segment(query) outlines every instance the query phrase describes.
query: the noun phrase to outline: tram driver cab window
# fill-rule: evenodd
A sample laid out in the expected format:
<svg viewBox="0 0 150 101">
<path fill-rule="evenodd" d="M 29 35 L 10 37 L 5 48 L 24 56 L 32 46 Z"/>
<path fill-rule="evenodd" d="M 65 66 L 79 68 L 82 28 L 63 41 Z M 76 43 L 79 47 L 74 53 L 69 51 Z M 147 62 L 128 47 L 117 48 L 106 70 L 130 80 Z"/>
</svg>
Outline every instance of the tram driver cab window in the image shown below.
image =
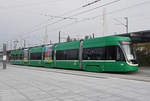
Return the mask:
<svg viewBox="0 0 150 101">
<path fill-rule="evenodd" d="M 106 49 L 106 60 L 116 60 L 116 46 L 107 46 Z"/>
<path fill-rule="evenodd" d="M 118 46 L 107 46 L 106 49 L 106 60 L 112 60 L 121 61 L 125 61 L 124 55 L 120 47 Z"/>
<path fill-rule="evenodd" d="M 116 61 L 125 61 L 125 58 L 123 53 L 120 47 L 118 45 L 117 47 L 117 56 Z"/>
</svg>

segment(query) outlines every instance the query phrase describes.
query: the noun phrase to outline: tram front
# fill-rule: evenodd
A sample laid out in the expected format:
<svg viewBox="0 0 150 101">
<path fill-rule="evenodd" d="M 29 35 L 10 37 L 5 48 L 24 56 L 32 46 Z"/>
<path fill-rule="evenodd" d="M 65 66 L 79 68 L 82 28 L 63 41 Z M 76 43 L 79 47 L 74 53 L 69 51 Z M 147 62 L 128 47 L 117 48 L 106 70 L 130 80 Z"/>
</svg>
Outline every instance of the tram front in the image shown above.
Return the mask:
<svg viewBox="0 0 150 101">
<path fill-rule="evenodd" d="M 135 51 L 134 51 L 132 42 L 128 41 L 120 41 L 121 47 L 124 54 L 125 58 L 127 64 L 125 70 L 128 71 L 137 71 L 138 69 L 138 65 L 136 56 Z"/>
</svg>

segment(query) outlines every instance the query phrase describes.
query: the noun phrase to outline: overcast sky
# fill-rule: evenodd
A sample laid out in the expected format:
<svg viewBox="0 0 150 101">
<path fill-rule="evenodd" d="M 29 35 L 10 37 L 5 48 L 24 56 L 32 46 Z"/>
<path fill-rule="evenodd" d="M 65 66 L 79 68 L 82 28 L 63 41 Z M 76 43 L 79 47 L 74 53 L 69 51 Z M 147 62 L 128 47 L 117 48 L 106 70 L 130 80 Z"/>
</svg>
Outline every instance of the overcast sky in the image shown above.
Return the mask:
<svg viewBox="0 0 150 101">
<path fill-rule="evenodd" d="M 86 35 L 90 35 L 95 32 L 95 36 L 98 37 L 103 36 L 103 7 L 96 9 L 86 13 L 80 13 L 88 10 L 105 4 L 109 2 L 115 1 L 117 0 L 101 0 L 101 1 L 87 7 L 82 7 L 82 6 L 96 0 L 0 0 L 0 44 L 2 45 L 3 42 L 8 42 L 10 48 L 11 43 L 15 40 L 19 40 L 20 42 L 24 39 L 26 40 L 26 44 L 32 46 L 30 45 L 42 44 L 44 37 L 45 29 L 45 25 L 48 24 L 48 40 L 52 40 L 53 43 L 58 42 L 58 32 L 61 31 L 61 32 L 62 42 L 69 34 L 71 38 L 82 38 Z M 126 31 L 124 26 L 120 24 L 121 23 L 119 22 L 125 23 L 125 21 L 124 17 L 128 17 L 129 21 L 129 32 L 139 31 L 144 30 L 149 30 L 150 28 L 150 10 L 150 0 L 120 0 L 120 1 L 107 6 L 103 6 L 106 8 L 106 12 L 107 16 L 106 15 L 107 29 L 108 35 L 118 34 L 125 33 L 125 30 Z M 66 19 L 62 21 L 58 21 L 62 19 L 61 17 L 69 17 L 72 19 Z M 52 16 L 60 16 L 55 18 L 53 17 L 52 19 Z M 120 21 L 121 22 L 116 21 L 116 19 Z M 80 15 L 75 15 L 78 14 Z"/>
</svg>

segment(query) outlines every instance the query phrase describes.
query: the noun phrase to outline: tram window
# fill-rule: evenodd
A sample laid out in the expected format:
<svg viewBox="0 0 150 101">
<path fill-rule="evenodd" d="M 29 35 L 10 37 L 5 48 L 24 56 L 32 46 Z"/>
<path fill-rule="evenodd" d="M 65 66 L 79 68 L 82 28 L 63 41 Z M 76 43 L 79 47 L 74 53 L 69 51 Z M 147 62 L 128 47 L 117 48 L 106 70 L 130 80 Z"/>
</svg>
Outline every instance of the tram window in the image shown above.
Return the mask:
<svg viewBox="0 0 150 101">
<path fill-rule="evenodd" d="M 16 53 L 15 58 L 15 60 L 18 60 L 17 55 Z"/>
<path fill-rule="evenodd" d="M 54 51 L 52 51 L 52 61 L 54 58 Z"/>
<path fill-rule="evenodd" d="M 20 54 L 17 54 L 17 60 L 20 60 Z"/>
<path fill-rule="evenodd" d="M 63 56 L 65 56 L 63 51 L 59 50 L 60 51 L 56 51 L 56 60 L 65 60 L 65 57 Z"/>
<path fill-rule="evenodd" d="M 17 54 L 17 60 L 20 60 L 20 54 Z"/>
<path fill-rule="evenodd" d="M 18 60 L 21 60 L 21 54 L 18 54 Z"/>
<path fill-rule="evenodd" d="M 84 48 L 83 51 L 83 60 L 105 60 L 105 47 L 98 47 L 94 48 Z"/>
<path fill-rule="evenodd" d="M 115 60 L 120 61 L 125 61 L 125 58 L 123 53 L 120 47 L 117 47 L 117 59 Z"/>
<path fill-rule="evenodd" d="M 56 60 L 78 60 L 78 49 L 74 49 L 70 50 L 60 50 L 56 51 Z"/>
<path fill-rule="evenodd" d="M 13 53 L 10 58 L 12 59 L 10 60 L 14 60 L 14 58 Z"/>
<path fill-rule="evenodd" d="M 13 56 L 13 60 L 15 60 L 16 59 L 14 54 Z"/>
<path fill-rule="evenodd" d="M 66 51 L 67 56 L 67 60 L 78 60 L 78 49 L 74 49 L 76 50 L 70 50 Z"/>
<path fill-rule="evenodd" d="M 106 47 L 106 60 L 116 60 L 117 49 L 116 46 L 110 46 Z"/>
<path fill-rule="evenodd" d="M 42 53 L 41 52 L 37 52 L 35 53 L 30 53 L 30 59 L 33 60 L 42 60 Z"/>
<path fill-rule="evenodd" d="M 21 54 L 18 54 L 18 60 L 21 60 L 22 57 Z"/>
<path fill-rule="evenodd" d="M 16 60 L 20 60 L 20 54 L 16 54 Z"/>
<path fill-rule="evenodd" d="M 14 54 L 13 56 L 13 60 L 15 60 L 16 59 Z"/>
<path fill-rule="evenodd" d="M 14 60 L 16 60 L 16 54 L 14 54 Z"/>
<path fill-rule="evenodd" d="M 25 59 L 24 58 L 24 54 L 21 54 L 21 60 Z"/>
<path fill-rule="evenodd" d="M 10 60 L 15 60 L 15 58 L 13 54 L 12 54 L 10 58 L 12 59 Z"/>
<path fill-rule="evenodd" d="M 17 54 L 15 54 L 15 60 L 17 60 Z"/>
<path fill-rule="evenodd" d="M 17 59 L 20 60 L 20 54 L 17 54 Z"/>
<path fill-rule="evenodd" d="M 16 60 L 19 60 L 19 54 L 16 54 Z"/>
<path fill-rule="evenodd" d="M 13 56 L 11 54 L 10 56 L 10 60 L 13 60 Z"/>
</svg>

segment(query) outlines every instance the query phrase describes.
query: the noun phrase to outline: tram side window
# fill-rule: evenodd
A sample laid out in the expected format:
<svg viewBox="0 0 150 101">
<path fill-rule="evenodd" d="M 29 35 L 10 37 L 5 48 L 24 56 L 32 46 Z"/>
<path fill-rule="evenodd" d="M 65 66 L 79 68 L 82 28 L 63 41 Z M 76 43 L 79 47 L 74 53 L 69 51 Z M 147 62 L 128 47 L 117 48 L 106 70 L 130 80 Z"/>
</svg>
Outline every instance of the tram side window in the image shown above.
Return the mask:
<svg viewBox="0 0 150 101">
<path fill-rule="evenodd" d="M 14 53 L 13 58 L 15 61 L 16 59 L 16 55 Z"/>
<path fill-rule="evenodd" d="M 17 60 L 17 54 L 15 54 L 15 60 Z"/>
<path fill-rule="evenodd" d="M 116 60 L 117 48 L 116 46 L 107 46 L 106 49 L 106 60 Z"/>
<path fill-rule="evenodd" d="M 93 48 L 84 48 L 83 51 L 83 60 L 105 60 L 105 47 L 97 47 Z"/>
<path fill-rule="evenodd" d="M 15 60 L 18 60 L 18 55 L 16 54 L 15 56 Z"/>
<path fill-rule="evenodd" d="M 22 60 L 22 54 L 16 54 L 16 60 Z"/>
<path fill-rule="evenodd" d="M 12 55 L 10 55 L 10 60 L 13 60 Z"/>
<path fill-rule="evenodd" d="M 17 60 L 20 60 L 20 54 L 17 54 Z"/>
<path fill-rule="evenodd" d="M 59 50 L 57 51 L 56 52 L 56 60 L 65 60 L 65 56 L 64 51 L 60 50 Z"/>
<path fill-rule="evenodd" d="M 16 54 L 16 60 L 19 60 L 19 54 Z"/>
<path fill-rule="evenodd" d="M 20 54 L 20 60 L 23 60 L 24 58 L 24 54 Z"/>
<path fill-rule="evenodd" d="M 69 50 L 60 50 L 56 51 L 56 60 L 78 60 L 78 53 L 79 55 L 78 51 L 79 53 L 78 49 L 73 49 Z"/>
<path fill-rule="evenodd" d="M 34 53 L 30 53 L 30 60 L 42 60 L 42 53 L 41 52 L 38 52 Z"/>
<path fill-rule="evenodd" d="M 78 60 L 78 49 L 74 50 L 69 50 L 65 51 L 66 53 L 66 60 Z"/>
<path fill-rule="evenodd" d="M 52 61 L 54 58 L 54 51 L 52 51 Z"/>
<path fill-rule="evenodd" d="M 118 46 L 109 46 L 107 47 L 106 48 L 106 60 L 114 60 L 121 61 L 125 61 L 124 55 L 120 47 Z"/>
<path fill-rule="evenodd" d="M 10 58 L 12 59 L 10 60 L 15 60 L 15 58 L 13 54 L 12 54 Z"/>
<path fill-rule="evenodd" d="M 120 47 L 118 45 L 117 50 L 117 59 L 115 60 L 120 61 L 125 61 L 125 58 L 123 53 Z"/>
<path fill-rule="evenodd" d="M 18 60 L 21 60 L 21 54 L 18 54 Z"/>
</svg>

